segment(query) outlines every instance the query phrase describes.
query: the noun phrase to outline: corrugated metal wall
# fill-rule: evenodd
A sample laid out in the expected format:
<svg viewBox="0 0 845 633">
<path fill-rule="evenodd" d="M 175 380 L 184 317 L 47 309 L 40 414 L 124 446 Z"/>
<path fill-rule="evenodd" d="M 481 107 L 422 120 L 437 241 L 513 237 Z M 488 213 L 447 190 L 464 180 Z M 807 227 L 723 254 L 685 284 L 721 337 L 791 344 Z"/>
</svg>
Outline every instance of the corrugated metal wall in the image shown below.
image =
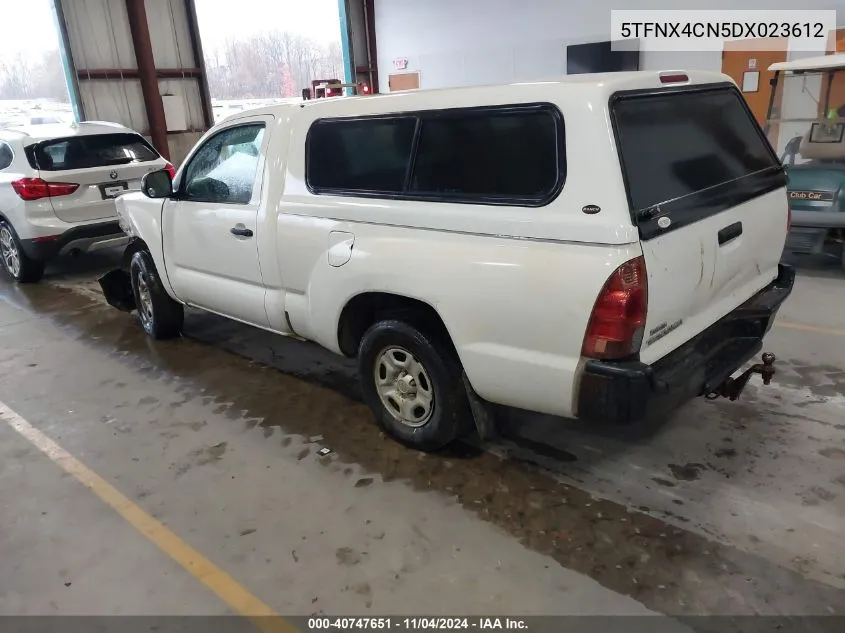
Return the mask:
<svg viewBox="0 0 845 633">
<path fill-rule="evenodd" d="M 135 70 L 137 66 L 128 20 L 125 2 L 118 0 L 55 0 L 60 3 L 66 26 L 72 63 L 78 73 L 79 94 L 85 119 L 115 121 L 149 135 L 149 129 L 140 82 L 137 78 L 122 78 L 121 73 L 109 73 L 108 79 L 90 78 L 94 71 Z M 145 4 L 156 67 L 160 69 L 195 71 L 200 65 L 194 56 L 186 3 L 192 0 L 146 0 Z M 194 77 L 158 79 L 161 95 L 173 94 L 181 98 L 186 115 L 189 131 L 200 131 L 205 129 L 199 78 Z"/>
</svg>

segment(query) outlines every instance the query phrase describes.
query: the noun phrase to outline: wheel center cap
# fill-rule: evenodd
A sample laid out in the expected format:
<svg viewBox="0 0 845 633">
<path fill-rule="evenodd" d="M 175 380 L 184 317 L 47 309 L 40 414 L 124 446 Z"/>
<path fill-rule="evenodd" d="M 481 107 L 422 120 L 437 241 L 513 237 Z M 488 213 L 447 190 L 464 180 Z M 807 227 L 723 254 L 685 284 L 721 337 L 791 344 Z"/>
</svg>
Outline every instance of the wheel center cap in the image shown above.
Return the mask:
<svg viewBox="0 0 845 633">
<path fill-rule="evenodd" d="M 397 390 L 404 396 L 410 396 L 415 394 L 416 390 L 416 385 L 412 376 L 404 374 L 397 381 Z"/>
</svg>

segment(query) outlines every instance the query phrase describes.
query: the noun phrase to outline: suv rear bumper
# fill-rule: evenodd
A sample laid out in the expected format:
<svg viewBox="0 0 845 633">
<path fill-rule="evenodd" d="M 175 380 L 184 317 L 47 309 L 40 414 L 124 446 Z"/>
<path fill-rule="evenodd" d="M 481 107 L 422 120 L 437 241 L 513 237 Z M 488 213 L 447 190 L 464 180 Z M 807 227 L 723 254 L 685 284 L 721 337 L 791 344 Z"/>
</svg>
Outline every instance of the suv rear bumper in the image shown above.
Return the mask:
<svg viewBox="0 0 845 633">
<path fill-rule="evenodd" d="M 728 378 L 761 350 L 763 337 L 771 328 L 779 308 L 792 291 L 795 275 L 793 267 L 780 264 L 778 278 L 746 302 L 694 338 L 653 365 L 647 365 L 638 361 L 587 361 L 580 382 L 577 405 L 577 419 L 597 422 L 634 423 L 672 410 L 692 398 L 717 391 Z"/>
<path fill-rule="evenodd" d="M 119 246 L 127 242 L 128 238 L 121 229 L 117 221 L 109 221 L 75 226 L 60 234 L 55 236 L 21 240 L 23 250 L 31 259 L 42 260 L 50 259 L 65 251 L 78 247 L 82 251 L 88 251 L 97 250 L 101 247 Z"/>
</svg>

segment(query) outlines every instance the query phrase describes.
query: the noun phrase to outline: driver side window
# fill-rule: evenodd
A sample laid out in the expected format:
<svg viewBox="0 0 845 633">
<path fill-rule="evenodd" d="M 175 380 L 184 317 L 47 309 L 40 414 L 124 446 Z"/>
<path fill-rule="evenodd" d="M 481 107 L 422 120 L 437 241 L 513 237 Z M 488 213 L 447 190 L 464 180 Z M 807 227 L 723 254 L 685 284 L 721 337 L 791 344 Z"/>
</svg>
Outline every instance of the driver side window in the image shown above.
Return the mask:
<svg viewBox="0 0 845 633">
<path fill-rule="evenodd" d="M 186 168 L 181 194 L 182 199 L 189 201 L 240 204 L 248 204 L 252 198 L 265 124 L 260 123 L 227 128 L 211 138 L 197 151 Z"/>
</svg>

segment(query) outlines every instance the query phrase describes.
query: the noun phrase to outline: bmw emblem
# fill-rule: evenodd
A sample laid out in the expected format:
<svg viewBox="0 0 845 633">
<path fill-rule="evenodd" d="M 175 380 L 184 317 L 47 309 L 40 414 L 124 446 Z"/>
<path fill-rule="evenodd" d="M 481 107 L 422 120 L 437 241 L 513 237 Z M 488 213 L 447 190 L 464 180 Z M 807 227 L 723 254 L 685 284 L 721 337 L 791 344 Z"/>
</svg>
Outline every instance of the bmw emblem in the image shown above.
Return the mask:
<svg viewBox="0 0 845 633">
<path fill-rule="evenodd" d="M 111 179 L 115 180 L 116 179 L 118 178 L 118 174 L 117 171 L 113 170 L 112 170 L 109 175 Z"/>
</svg>

